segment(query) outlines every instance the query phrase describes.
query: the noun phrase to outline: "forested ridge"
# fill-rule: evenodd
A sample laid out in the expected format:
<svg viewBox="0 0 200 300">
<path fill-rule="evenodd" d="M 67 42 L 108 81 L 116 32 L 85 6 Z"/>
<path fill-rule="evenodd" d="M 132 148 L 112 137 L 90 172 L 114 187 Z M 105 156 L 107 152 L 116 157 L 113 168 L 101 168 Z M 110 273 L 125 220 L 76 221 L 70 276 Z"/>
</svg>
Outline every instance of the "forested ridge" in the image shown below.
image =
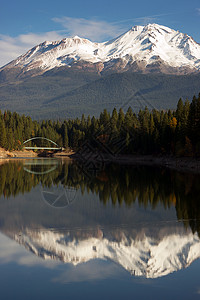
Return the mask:
<svg viewBox="0 0 200 300">
<path fill-rule="evenodd" d="M 125 142 L 119 151 L 123 154 L 167 154 L 181 156 L 200 156 L 200 93 L 198 97 L 194 96 L 191 103 L 187 100 L 184 103 L 182 99 L 179 99 L 176 111 L 166 110 L 159 111 L 155 109 L 149 111 L 147 107 L 136 114 L 130 106 L 125 113 L 121 107 L 118 112 L 114 107 L 111 115 L 105 108 L 98 118 L 83 115 L 79 118 L 60 121 L 53 121 L 49 120 L 41 121 L 34 121 L 28 116 L 22 115 L 21 117 L 17 112 L 11 113 L 10 111 L 0 112 L 0 147 L 10 150 L 21 150 L 23 147 L 23 142 L 32 137 L 45 137 L 50 139 L 57 143 L 60 147 L 68 148 L 69 147 L 75 150 L 79 149 L 84 142 L 89 141 L 93 146 L 93 148 L 98 148 L 100 144 L 110 149 L 115 153 L 116 141 L 120 141 Z M 34 140 L 31 145 L 41 146 L 38 141 Z M 46 141 L 44 146 L 49 145 Z"/>
<path fill-rule="evenodd" d="M 129 101 L 131 108 L 137 113 L 146 106 L 150 109 L 155 108 L 159 110 L 164 109 L 175 109 L 179 98 L 186 99 L 192 99 L 194 94 L 198 95 L 199 91 L 200 73 L 196 73 L 189 75 L 180 75 L 158 74 L 154 73 L 144 74 L 136 72 L 127 71 L 120 73 L 108 73 L 100 74 L 94 70 L 63 67 L 59 67 L 48 71 L 42 75 L 26 78 L 27 73 L 23 73 L 21 78 L 15 73 L 16 69 L 9 70 L 5 75 L 4 71 L 0 73 L 0 84 L 1 108 L 4 112 L 8 107 L 10 111 L 31 116 L 33 120 L 63 119 L 73 119 L 77 117 L 81 118 L 82 114 L 98 117 L 100 113 L 104 108 L 111 112 L 114 106 L 118 108 L 117 110 Z"/>
</svg>

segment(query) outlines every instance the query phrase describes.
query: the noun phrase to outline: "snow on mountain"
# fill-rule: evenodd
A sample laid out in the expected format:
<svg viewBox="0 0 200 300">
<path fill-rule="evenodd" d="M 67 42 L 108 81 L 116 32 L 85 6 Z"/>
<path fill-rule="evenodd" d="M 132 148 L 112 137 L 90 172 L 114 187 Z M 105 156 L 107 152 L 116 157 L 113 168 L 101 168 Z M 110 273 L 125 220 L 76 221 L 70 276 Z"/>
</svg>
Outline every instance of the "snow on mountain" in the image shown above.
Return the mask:
<svg viewBox="0 0 200 300">
<path fill-rule="evenodd" d="M 82 60 L 84 61 L 97 62 L 97 58 L 93 55 L 97 47 L 97 43 L 93 43 L 86 39 L 79 38 L 77 35 L 73 38 L 67 38 L 60 41 L 54 42 L 50 42 L 46 41 L 43 43 L 35 47 L 28 51 L 25 55 L 21 56 L 11 64 L 15 66 L 29 67 L 26 69 L 31 69 L 36 67 L 40 67 L 41 69 L 48 70 L 53 68 L 62 66 L 67 65 L 71 65 L 75 61 Z"/>
<path fill-rule="evenodd" d="M 92 64 L 99 63 L 102 65 L 100 72 L 105 68 L 110 69 L 113 65 L 121 71 L 131 68 L 136 64 L 138 69 L 145 72 L 156 70 L 166 73 L 173 72 L 170 68 L 179 69 L 179 73 L 190 73 L 196 71 L 200 71 L 200 45 L 193 40 L 190 36 L 171 29 L 167 27 L 154 24 L 150 24 L 145 26 L 135 26 L 125 33 L 113 40 L 102 43 L 94 43 L 86 39 L 76 36 L 72 38 L 66 38 L 60 41 L 52 42 L 45 42 L 33 48 L 26 53 L 10 63 L 1 69 L 16 67 L 25 68 L 25 72 L 35 69 L 40 69 L 41 73 L 56 67 L 67 66 L 72 66 L 78 62 L 84 62 Z M 120 60 L 120 69 L 119 67 Z"/>
<path fill-rule="evenodd" d="M 145 235 L 141 238 L 134 239 L 122 232 L 120 234 L 120 241 L 110 234 L 108 239 L 103 232 L 99 231 L 98 235 L 90 235 L 86 237 L 79 238 L 70 236 L 70 232 L 64 234 L 46 230 L 33 231 L 28 229 L 22 233 L 14 235 L 14 239 L 19 243 L 25 246 L 28 250 L 45 259 L 55 259 L 75 265 L 89 261 L 93 259 L 97 259 L 110 260 L 120 265 L 134 276 L 144 276 L 147 278 L 155 278 L 160 277 L 189 266 L 194 260 L 200 257 L 200 241 L 198 235 L 191 232 L 184 232 L 165 235 L 161 238 L 150 237 Z"/>
<path fill-rule="evenodd" d="M 134 60 L 139 61 L 144 61 L 146 65 L 154 63 L 156 60 L 160 59 L 164 61 L 171 66 L 175 67 L 186 66 L 194 67 L 199 70 L 200 68 L 200 45 L 195 42 L 192 38 L 186 35 L 179 32 L 166 27 L 155 24 L 151 24 L 144 27 L 142 26 L 136 26 L 126 33 L 112 42 L 112 44 L 107 43 L 106 46 L 111 48 L 109 55 L 113 58 L 120 57 L 130 57 Z"/>
</svg>

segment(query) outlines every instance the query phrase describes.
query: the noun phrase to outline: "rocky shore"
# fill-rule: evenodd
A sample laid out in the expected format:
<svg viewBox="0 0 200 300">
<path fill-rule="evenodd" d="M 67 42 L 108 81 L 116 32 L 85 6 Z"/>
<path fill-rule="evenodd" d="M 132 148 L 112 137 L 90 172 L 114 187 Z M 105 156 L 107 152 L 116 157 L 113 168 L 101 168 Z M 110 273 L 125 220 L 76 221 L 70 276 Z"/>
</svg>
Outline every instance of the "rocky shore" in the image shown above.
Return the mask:
<svg viewBox="0 0 200 300">
<path fill-rule="evenodd" d="M 18 150 L 13 151 L 9 151 L 2 148 L 0 148 L 0 158 L 13 158 L 30 157 L 37 157 L 37 153 L 36 153 L 32 151 L 22 150 L 24 151 L 16 151 Z"/>
<path fill-rule="evenodd" d="M 91 154 L 83 163 L 87 163 L 87 162 L 91 161 L 95 163 L 97 160 L 98 164 L 101 159 L 101 162 L 106 164 L 111 162 L 126 165 L 135 165 L 152 166 L 163 167 L 179 171 L 185 172 L 200 173 L 200 158 L 186 157 L 163 156 L 143 155 L 124 155 L 108 156 L 104 154 L 99 155 L 95 154 Z M 34 157 L 41 156 L 34 152 L 25 150 L 21 151 L 8 151 L 0 147 L 0 159 L 21 158 L 30 158 Z M 83 161 L 85 158 L 72 150 L 68 150 L 70 151 L 65 151 L 48 155 L 46 157 L 55 157 L 65 159 L 75 159 Z"/>
<path fill-rule="evenodd" d="M 200 173 L 200 158 L 196 159 L 197 158 L 187 157 L 182 157 L 164 156 L 160 156 L 144 155 L 142 156 L 125 156 L 119 157 L 116 161 L 120 163 L 127 164 L 144 165 L 157 166 L 169 168 L 174 170 L 187 172 Z"/>
<path fill-rule="evenodd" d="M 45 151 L 38 153 L 37 153 L 33 151 L 28 150 L 24 150 L 16 151 L 18 150 L 10 151 L 6 150 L 0 147 L 0 159 L 9 158 L 20 158 L 39 157 L 69 157 L 74 154 L 74 151 L 72 150 L 57 152 L 54 153 Z"/>
<path fill-rule="evenodd" d="M 143 155 L 118 155 L 114 156 L 100 155 L 97 161 L 97 155 L 92 156 L 92 154 L 89 159 L 89 160 L 87 156 L 87 161 L 88 161 L 92 160 L 95 164 L 95 161 L 101 162 L 106 164 L 111 162 L 126 165 L 135 165 L 152 166 L 163 167 L 183 172 L 185 172 L 200 173 L 200 158 L 186 157 L 163 156 Z M 70 156 L 75 159 L 82 160 L 83 162 L 84 158 L 84 157 L 77 154 Z"/>
</svg>

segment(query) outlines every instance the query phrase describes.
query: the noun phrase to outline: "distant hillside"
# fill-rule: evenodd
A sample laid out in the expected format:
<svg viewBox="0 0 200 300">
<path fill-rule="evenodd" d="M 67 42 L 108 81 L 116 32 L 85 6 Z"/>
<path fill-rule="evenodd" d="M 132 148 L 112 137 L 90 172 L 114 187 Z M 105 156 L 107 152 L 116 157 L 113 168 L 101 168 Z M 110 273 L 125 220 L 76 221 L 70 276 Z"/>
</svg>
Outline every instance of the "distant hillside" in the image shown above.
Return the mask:
<svg viewBox="0 0 200 300">
<path fill-rule="evenodd" d="M 77 70 L 73 71 L 67 68 L 58 69 L 49 71 L 42 75 L 13 83 L 0 83 L 0 110 L 9 110 L 30 115 L 33 119 L 46 119 L 69 118 L 80 117 L 83 112 L 86 115 L 97 115 L 106 107 L 110 112 L 114 107 L 118 108 L 123 107 L 124 111 L 130 106 L 136 111 L 146 106 L 150 108 L 163 109 L 175 109 L 177 102 L 180 97 L 191 100 L 194 94 L 200 93 L 200 74 L 192 75 L 181 75 L 149 74 L 140 74 L 127 72 L 102 76 L 96 72 L 85 70 Z"/>
</svg>

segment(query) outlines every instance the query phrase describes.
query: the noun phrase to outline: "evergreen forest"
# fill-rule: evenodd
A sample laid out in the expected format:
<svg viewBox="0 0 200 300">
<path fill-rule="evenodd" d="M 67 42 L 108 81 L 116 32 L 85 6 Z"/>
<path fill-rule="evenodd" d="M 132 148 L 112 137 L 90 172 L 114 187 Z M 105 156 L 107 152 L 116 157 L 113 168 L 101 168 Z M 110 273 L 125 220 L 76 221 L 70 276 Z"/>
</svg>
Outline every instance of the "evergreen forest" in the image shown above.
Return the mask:
<svg viewBox="0 0 200 300">
<path fill-rule="evenodd" d="M 101 151 L 108 149 L 113 153 L 130 154 L 156 154 L 183 156 L 191 156 L 198 157 L 200 154 L 200 93 L 198 97 L 194 96 L 191 102 L 179 99 L 176 110 L 163 110 L 159 111 L 155 109 L 149 110 L 147 107 L 136 114 L 130 106 L 125 113 L 121 107 L 118 112 L 115 107 L 110 114 L 105 108 L 100 114 L 98 118 L 94 117 L 82 115 L 81 118 L 52 121 L 53 120 L 38 121 L 32 120 L 31 117 L 8 111 L 0 112 L 0 147 L 10 150 L 23 150 L 23 142 L 33 137 L 43 137 L 51 139 L 61 147 L 66 149 L 70 148 L 76 151 L 82 147 L 86 142 L 90 143 L 94 149 L 101 148 Z M 33 140 L 27 145 L 32 146 L 41 146 L 41 141 Z M 46 141 L 44 146 L 50 146 L 50 142 Z"/>
</svg>

